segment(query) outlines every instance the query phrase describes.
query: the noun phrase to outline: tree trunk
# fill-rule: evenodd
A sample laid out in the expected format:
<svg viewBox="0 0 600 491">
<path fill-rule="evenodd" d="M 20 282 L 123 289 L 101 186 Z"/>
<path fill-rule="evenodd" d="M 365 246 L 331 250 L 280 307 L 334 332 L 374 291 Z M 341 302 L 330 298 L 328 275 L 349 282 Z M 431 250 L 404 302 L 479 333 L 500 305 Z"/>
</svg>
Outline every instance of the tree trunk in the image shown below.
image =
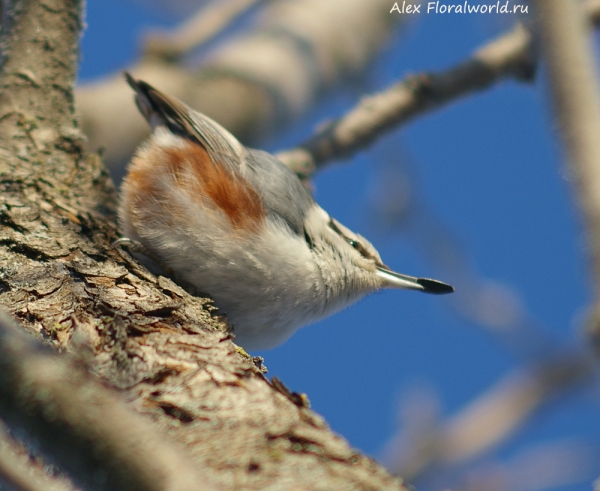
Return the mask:
<svg viewBox="0 0 600 491">
<path fill-rule="evenodd" d="M 347 490 L 403 489 L 401 482 L 365 456 L 360 455 L 330 431 L 323 419 L 308 409 L 305 398 L 289 393 L 281 383 L 270 383 L 262 374 L 260 365 L 233 344 L 225 319 L 213 316 L 214 307 L 210 299 L 191 296 L 167 278 L 153 276 L 126 253 L 109 247 L 118 236 L 115 224 L 116 192 L 99 156 L 82 151 L 82 138 L 73 110 L 73 87 L 81 22 L 81 3 L 77 0 L 11 1 L 3 14 L 3 50 L 0 106 L 0 301 L 26 330 L 61 352 L 71 352 L 83 359 L 89 371 L 121 394 L 158 434 L 164 433 L 191 456 L 209 479 L 222 489 Z"/>
</svg>

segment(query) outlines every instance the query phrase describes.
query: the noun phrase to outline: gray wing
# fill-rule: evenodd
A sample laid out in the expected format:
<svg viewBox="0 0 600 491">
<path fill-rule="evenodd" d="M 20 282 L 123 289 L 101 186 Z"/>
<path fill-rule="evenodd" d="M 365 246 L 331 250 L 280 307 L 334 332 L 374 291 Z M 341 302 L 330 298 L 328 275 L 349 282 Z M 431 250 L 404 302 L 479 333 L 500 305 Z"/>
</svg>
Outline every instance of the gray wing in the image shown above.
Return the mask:
<svg viewBox="0 0 600 491">
<path fill-rule="evenodd" d="M 293 172 L 269 153 L 257 150 L 246 149 L 235 137 L 213 120 L 193 110 L 183 103 L 165 94 L 143 81 L 135 79 L 125 71 L 125 76 L 129 85 L 136 91 L 136 101 L 141 112 L 150 121 L 153 116 L 157 116 L 172 132 L 194 141 L 203 146 L 214 161 L 239 173 L 255 187 L 261 197 L 268 216 L 281 220 L 300 236 L 304 234 L 304 223 L 307 212 L 314 204 L 313 198 Z"/>
<path fill-rule="evenodd" d="M 243 176 L 259 191 L 268 215 L 272 218 L 282 219 L 294 232 L 301 236 L 304 234 L 304 223 L 306 215 L 311 207 L 315 205 L 314 199 L 295 174 L 286 166 L 269 153 L 258 150 L 248 149 L 245 161 L 246 165 L 242 169 Z"/>
</svg>

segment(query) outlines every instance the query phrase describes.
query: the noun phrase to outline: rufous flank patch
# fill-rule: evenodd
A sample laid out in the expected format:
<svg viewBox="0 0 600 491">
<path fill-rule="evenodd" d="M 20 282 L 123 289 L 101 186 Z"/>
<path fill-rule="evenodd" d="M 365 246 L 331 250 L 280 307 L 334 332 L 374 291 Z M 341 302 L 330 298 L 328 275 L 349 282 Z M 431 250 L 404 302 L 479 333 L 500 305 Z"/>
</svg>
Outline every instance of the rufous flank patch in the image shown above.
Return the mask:
<svg viewBox="0 0 600 491">
<path fill-rule="evenodd" d="M 198 200 L 205 196 L 211 199 L 216 207 L 220 209 L 228 218 L 234 228 L 251 230 L 256 229 L 265 217 L 265 211 L 260 198 L 258 194 L 242 176 L 235 175 L 224 166 L 213 162 L 204 148 L 194 142 L 186 142 L 183 148 L 171 147 L 163 150 L 167 156 L 165 160 L 169 163 L 180 185 L 190 193 L 192 199 Z M 181 177 L 189 173 L 187 179 Z"/>
</svg>

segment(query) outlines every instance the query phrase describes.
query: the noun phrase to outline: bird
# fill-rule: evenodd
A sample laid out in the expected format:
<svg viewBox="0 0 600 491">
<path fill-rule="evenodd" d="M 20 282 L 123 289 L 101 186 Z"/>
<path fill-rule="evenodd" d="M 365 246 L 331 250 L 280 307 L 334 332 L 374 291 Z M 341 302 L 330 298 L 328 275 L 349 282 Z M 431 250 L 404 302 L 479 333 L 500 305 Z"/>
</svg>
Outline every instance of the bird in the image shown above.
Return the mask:
<svg viewBox="0 0 600 491">
<path fill-rule="evenodd" d="M 435 294 L 445 294 L 455 291 L 452 286 L 437 280 L 415 277 L 395 272 L 385 265 L 375 247 L 364 238 L 343 225 L 318 205 L 310 192 L 290 169 L 270 153 L 245 147 L 230 132 L 208 117 L 145 82 L 125 73 L 126 80 L 135 93 L 136 106 L 152 128 L 151 136 L 135 151 L 121 187 L 119 209 L 119 222 L 124 241 L 139 245 L 138 249 L 178 280 L 211 297 L 220 311 L 225 313 L 236 343 L 248 351 L 270 349 L 286 341 L 299 328 L 324 318 L 348 306 L 368 294 L 386 288 L 406 289 Z"/>
</svg>

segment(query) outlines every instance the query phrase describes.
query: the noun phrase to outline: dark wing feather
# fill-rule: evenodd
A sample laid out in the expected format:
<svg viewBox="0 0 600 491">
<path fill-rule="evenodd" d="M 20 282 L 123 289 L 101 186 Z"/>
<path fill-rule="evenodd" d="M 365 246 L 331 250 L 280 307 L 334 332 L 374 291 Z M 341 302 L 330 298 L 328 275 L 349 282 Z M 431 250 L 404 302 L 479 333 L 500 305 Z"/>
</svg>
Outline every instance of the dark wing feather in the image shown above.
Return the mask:
<svg viewBox="0 0 600 491">
<path fill-rule="evenodd" d="M 233 135 L 217 123 L 204 115 L 195 111 L 180 101 L 165 94 L 143 81 L 134 79 L 129 73 L 125 72 L 126 80 L 136 93 L 136 101 L 140 110 L 149 121 L 153 113 L 163 120 L 166 125 L 172 132 L 196 142 L 203 146 L 214 161 L 217 154 L 226 155 L 240 160 L 244 155 L 244 148 Z"/>
</svg>

